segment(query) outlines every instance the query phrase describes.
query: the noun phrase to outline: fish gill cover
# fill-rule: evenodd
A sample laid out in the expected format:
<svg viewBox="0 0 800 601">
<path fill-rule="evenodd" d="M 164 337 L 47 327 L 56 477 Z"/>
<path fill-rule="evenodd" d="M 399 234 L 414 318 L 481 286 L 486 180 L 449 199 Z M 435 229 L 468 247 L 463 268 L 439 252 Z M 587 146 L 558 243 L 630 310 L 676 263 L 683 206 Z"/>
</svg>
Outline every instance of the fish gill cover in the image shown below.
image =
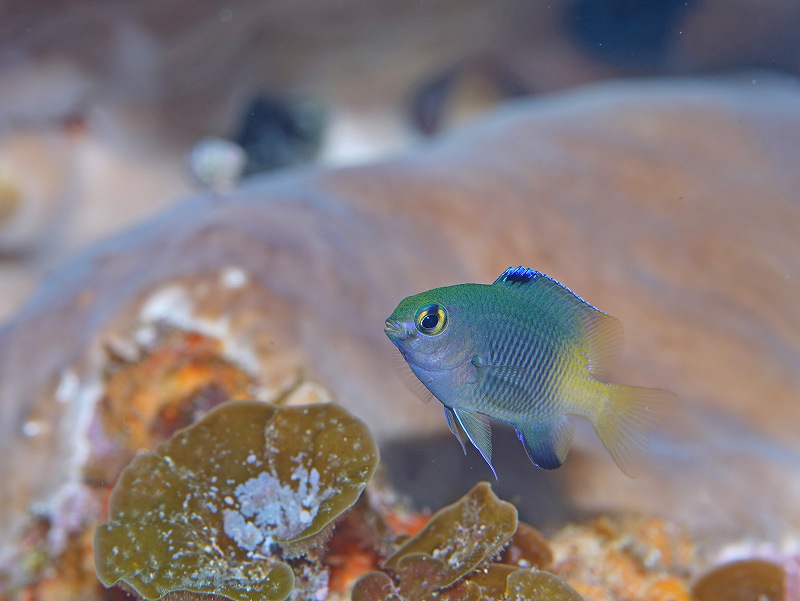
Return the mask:
<svg viewBox="0 0 800 601">
<path fill-rule="evenodd" d="M 106 587 L 123 581 L 146 599 L 156 599 L 175 591 L 211 593 L 239 601 L 286 599 L 292 592 L 296 579 L 312 588 L 305 559 L 294 559 L 323 535 L 330 524 L 355 503 L 378 463 L 378 450 L 365 425 L 338 406 L 325 404 L 295 407 L 276 407 L 256 401 L 238 401 L 222 405 L 151 452 L 139 454 L 123 472 L 110 498 L 109 522 L 96 529 L 95 560 L 98 576 Z"/>
</svg>

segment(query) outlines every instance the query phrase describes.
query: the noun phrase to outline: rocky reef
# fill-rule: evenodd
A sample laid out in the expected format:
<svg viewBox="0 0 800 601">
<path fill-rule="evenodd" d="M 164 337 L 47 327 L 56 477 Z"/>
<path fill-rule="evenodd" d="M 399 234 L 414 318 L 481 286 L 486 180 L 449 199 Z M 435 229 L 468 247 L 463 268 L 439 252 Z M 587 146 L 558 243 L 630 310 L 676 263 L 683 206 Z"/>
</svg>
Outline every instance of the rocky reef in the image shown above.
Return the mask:
<svg viewBox="0 0 800 601">
<path fill-rule="evenodd" d="M 58 555 L 35 542 L 49 526 L 33 524 L 22 544 L 16 572 L 3 571 L 3 598 L 48 600 L 129 598 L 152 601 L 159 599 L 301 600 L 406 601 L 567 601 L 602 600 L 703 601 L 722 598 L 780 601 L 796 598 L 797 575 L 790 561 L 755 559 L 725 563 L 700 576 L 698 548 L 685 530 L 661 519 L 639 516 L 607 517 L 565 526 L 547 537 L 519 519 L 515 506 L 497 497 L 487 482 L 480 482 L 457 501 L 432 514 L 412 512 L 380 478 L 373 482 L 379 453 L 366 425 L 336 404 L 311 402 L 314 397 L 291 395 L 276 405 L 257 401 L 225 401 L 148 451 L 137 454 L 110 486 L 97 482 L 86 487 L 97 500 L 97 513 L 76 530 Z M 86 559 L 93 555 L 97 578 Z"/>
<path fill-rule="evenodd" d="M 396 473 L 385 476 L 404 494 L 436 494 L 435 508 L 451 502 L 488 473 L 449 440 L 451 455 L 419 453 L 446 427 L 437 405 L 421 405 L 391 373 L 391 349 L 380 328 L 396 301 L 411 292 L 462 281 L 490 282 L 508 265 L 527 264 L 568 283 L 586 299 L 623 321 L 628 340 L 614 377 L 631 383 L 669 388 L 680 397 L 679 407 L 652 444 L 653 459 L 639 480 L 625 479 L 587 434 L 561 470 L 544 475 L 499 445 L 497 496 L 512 500 L 522 519 L 544 528 L 554 557 L 548 569 L 587 599 L 602 599 L 607 582 L 580 562 L 568 567 L 580 549 L 562 541 L 541 494 L 579 523 L 585 546 L 645 576 L 665 556 L 626 546 L 632 527 L 584 520 L 598 511 L 659 516 L 662 534 L 679 524 L 688 530 L 689 547 L 702 541 L 704 553 L 667 568 L 662 590 L 686 584 L 724 557 L 794 565 L 800 515 L 798 409 L 800 215 L 795 192 L 800 189 L 800 86 L 793 80 L 757 73 L 745 78 L 711 82 L 691 80 L 606 84 L 558 97 L 511 103 L 476 125 L 393 160 L 360 168 L 303 170 L 252 180 L 226 195 L 196 196 L 124 235 L 97 245 L 50 277 L 36 297 L 0 331 L 0 479 L 3 581 L 42 599 L 61 593 L 89 598 L 93 593 L 63 585 L 65 573 L 95 588 L 90 532 L 108 516 L 115 525 L 116 501 L 106 517 L 106 495 L 123 466 L 144 449 L 131 466 L 163 461 L 172 436 L 187 436 L 200 416 L 231 399 L 256 398 L 279 406 L 333 399 L 365 423 L 377 440 L 397 454 L 384 453 L 386 466 L 413 465 L 418 479 L 406 487 Z M 375 545 L 361 573 L 373 572 L 364 599 L 407 595 L 401 561 L 383 563 L 402 547 L 392 536 L 379 538 L 398 548 Z M 280 493 L 286 479 L 250 473 L 225 494 L 240 505 L 228 527 L 243 545 L 259 547 L 268 537 L 242 509 L 249 483 Z M 461 586 L 466 596 L 482 586 L 469 570 L 431 583 L 430 595 Z M 475 564 L 490 566 L 506 539 L 496 539 Z M 414 539 L 423 554 L 433 555 L 424 529 Z M 533 576 L 509 576 L 501 582 L 510 590 Z M 436 564 L 421 559 L 412 569 L 429 570 Z M 346 526 L 360 502 L 341 519 Z M 303 479 L 313 488 L 310 466 Z"/>
</svg>

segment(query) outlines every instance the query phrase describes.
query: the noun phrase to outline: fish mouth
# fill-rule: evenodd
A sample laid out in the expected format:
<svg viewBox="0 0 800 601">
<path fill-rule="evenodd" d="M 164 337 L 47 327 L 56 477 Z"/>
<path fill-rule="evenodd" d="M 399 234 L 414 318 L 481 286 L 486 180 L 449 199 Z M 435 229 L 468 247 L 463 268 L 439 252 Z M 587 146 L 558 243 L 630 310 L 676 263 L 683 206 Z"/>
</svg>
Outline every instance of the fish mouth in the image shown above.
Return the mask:
<svg viewBox="0 0 800 601">
<path fill-rule="evenodd" d="M 396 343 L 410 338 L 410 334 L 405 326 L 401 323 L 392 319 L 387 319 L 385 323 L 384 331 L 392 342 Z"/>
</svg>

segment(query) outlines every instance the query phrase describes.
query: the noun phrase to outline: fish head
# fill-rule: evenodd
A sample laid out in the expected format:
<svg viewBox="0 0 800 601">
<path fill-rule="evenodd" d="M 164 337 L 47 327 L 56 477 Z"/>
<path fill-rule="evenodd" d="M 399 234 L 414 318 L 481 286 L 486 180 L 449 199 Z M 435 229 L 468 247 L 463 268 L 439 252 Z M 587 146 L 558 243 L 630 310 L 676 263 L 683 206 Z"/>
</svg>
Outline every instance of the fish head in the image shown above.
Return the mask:
<svg viewBox="0 0 800 601">
<path fill-rule="evenodd" d="M 385 323 L 385 333 L 410 365 L 434 372 L 452 369 L 469 359 L 468 344 L 468 325 L 465 321 L 466 313 L 463 308 L 443 287 L 406 298 L 397 307 Z"/>
</svg>

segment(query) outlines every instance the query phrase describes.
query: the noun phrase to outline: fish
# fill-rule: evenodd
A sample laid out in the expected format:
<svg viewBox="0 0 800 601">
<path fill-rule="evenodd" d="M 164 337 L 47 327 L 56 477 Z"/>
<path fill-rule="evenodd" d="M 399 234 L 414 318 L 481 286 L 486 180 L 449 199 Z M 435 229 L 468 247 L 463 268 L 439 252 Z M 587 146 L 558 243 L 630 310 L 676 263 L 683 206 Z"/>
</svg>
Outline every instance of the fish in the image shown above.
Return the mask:
<svg viewBox="0 0 800 601">
<path fill-rule="evenodd" d="M 605 382 L 605 376 L 622 349 L 622 327 L 619 321 L 596 308 L 554 278 L 524 266 L 507 268 L 492 284 L 469 283 L 437 288 L 402 299 L 385 323 L 385 332 L 418 380 L 443 405 L 447 425 L 466 453 L 467 441 L 476 448 L 497 478 L 492 461 L 491 419 L 512 425 L 532 462 L 542 469 L 556 469 L 564 463 L 574 438 L 575 417 L 588 419 L 608 452 L 624 474 L 636 478 L 648 454 L 647 432 L 673 407 L 676 396 L 665 390 Z"/>
</svg>

